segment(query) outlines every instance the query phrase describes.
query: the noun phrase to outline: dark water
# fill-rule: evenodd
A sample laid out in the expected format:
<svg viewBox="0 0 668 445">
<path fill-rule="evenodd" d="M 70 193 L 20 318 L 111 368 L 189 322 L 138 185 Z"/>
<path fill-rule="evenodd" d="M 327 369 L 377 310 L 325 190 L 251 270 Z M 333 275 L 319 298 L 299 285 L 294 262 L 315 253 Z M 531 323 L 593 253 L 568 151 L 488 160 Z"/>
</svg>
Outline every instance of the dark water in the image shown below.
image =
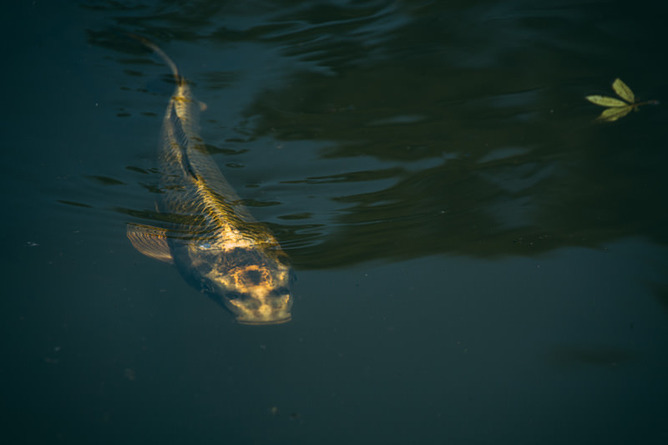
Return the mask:
<svg viewBox="0 0 668 445">
<path fill-rule="evenodd" d="M 75 2 L 22 2 L 4 13 L 2 196 L 3 283 L 0 441 L 4 443 L 481 444 L 555 444 L 668 443 L 668 249 L 666 193 L 668 97 L 665 13 L 658 2 L 584 1 L 298 1 L 83 1 Z M 207 108 L 200 131 L 225 174 L 257 218 L 271 227 L 298 270 L 292 323 L 264 327 L 235 325 L 232 316 L 188 286 L 173 268 L 139 255 L 125 238 L 125 223 L 141 221 L 153 212 L 158 190 L 156 150 L 162 115 L 174 85 L 159 60 L 125 35 L 127 31 L 151 38 L 173 57 Z M 619 76 L 642 98 L 664 100 L 608 125 L 593 122 L 602 109 L 583 100 L 586 94 L 613 94 L 609 84 Z"/>
</svg>

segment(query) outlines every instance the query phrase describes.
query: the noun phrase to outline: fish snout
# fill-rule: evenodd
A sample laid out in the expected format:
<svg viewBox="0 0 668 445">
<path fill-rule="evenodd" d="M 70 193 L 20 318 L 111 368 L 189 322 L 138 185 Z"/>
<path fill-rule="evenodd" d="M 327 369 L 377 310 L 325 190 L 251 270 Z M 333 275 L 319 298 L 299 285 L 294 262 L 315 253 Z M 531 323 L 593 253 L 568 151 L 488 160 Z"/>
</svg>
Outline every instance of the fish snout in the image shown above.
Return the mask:
<svg viewBox="0 0 668 445">
<path fill-rule="evenodd" d="M 285 323 L 291 320 L 291 316 L 292 296 L 288 293 L 277 295 L 273 293 L 263 293 L 260 295 L 246 295 L 231 299 L 226 299 L 227 306 L 234 315 L 238 323 L 249 325 L 264 325 Z"/>
</svg>

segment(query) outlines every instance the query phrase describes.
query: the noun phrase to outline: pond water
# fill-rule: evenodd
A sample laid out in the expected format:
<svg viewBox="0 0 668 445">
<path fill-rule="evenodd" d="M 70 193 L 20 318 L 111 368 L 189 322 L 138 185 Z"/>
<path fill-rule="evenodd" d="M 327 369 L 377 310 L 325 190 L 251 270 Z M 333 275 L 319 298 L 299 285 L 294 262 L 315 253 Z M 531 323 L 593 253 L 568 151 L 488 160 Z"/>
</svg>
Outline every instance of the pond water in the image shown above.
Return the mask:
<svg viewBox="0 0 668 445">
<path fill-rule="evenodd" d="M 66 4 L 27 1 L 6 12 L 3 127 L 3 266 L 1 394 L 3 443 L 114 443 L 365 444 L 446 443 L 459 444 L 668 443 L 668 328 L 667 141 L 666 26 L 658 5 L 615 1 L 210 1 L 83 0 Z M 126 224 L 150 219 L 160 194 L 156 155 L 162 119 L 174 85 L 165 64 L 126 34 L 148 37 L 172 57 L 205 107 L 199 131 L 217 163 L 253 215 L 273 231 L 295 267 L 293 321 L 278 326 L 245 326 L 185 282 L 173 267 L 140 255 L 126 239 Z M 660 100 L 609 124 L 595 120 L 604 109 L 583 99 L 590 94 L 615 96 L 610 83 L 619 76 L 641 100 Z"/>
</svg>

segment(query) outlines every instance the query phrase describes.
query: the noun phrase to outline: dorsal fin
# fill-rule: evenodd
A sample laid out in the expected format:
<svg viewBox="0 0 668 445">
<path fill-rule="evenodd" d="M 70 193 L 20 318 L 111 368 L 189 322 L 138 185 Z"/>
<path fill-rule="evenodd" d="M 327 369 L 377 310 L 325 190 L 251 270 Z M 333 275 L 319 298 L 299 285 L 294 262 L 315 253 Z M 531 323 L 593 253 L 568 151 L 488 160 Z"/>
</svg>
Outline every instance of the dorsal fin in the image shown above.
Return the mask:
<svg viewBox="0 0 668 445">
<path fill-rule="evenodd" d="M 172 109 L 169 118 L 172 130 L 172 140 L 177 144 L 179 148 L 181 165 L 184 171 L 194 179 L 197 181 L 198 177 L 190 161 L 188 151 L 189 138 L 183 127 L 181 119 L 178 115 L 174 102 L 172 100 Z"/>
</svg>

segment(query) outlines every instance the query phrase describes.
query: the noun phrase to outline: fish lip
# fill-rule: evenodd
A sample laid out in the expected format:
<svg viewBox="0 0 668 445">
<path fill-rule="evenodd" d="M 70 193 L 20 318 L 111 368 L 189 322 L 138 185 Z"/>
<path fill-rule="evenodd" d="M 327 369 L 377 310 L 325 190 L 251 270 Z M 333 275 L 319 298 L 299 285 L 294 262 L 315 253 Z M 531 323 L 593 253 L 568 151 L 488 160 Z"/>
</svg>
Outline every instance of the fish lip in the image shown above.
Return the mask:
<svg viewBox="0 0 668 445">
<path fill-rule="evenodd" d="M 283 318 L 270 320 L 262 320 L 240 319 L 235 320 L 240 324 L 247 325 L 266 325 L 283 324 L 291 321 L 292 317 L 291 315 Z"/>
</svg>

